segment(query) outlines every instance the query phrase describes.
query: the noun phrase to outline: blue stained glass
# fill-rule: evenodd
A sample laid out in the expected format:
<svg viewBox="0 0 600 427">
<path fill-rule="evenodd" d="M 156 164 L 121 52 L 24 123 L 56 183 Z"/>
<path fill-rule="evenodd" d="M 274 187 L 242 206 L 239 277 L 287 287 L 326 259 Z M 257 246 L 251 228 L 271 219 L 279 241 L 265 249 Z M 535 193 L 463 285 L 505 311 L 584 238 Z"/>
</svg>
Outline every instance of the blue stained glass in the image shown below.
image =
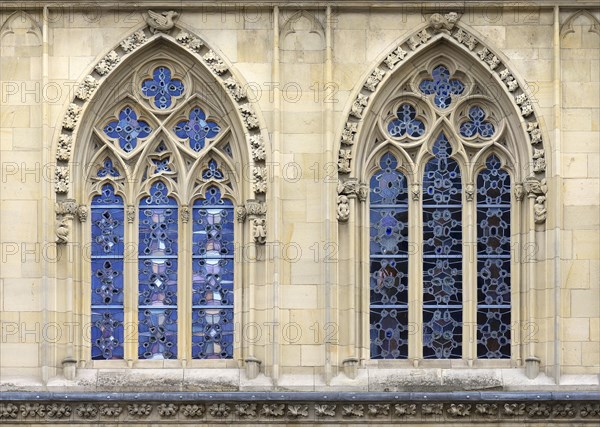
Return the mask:
<svg viewBox="0 0 600 427">
<path fill-rule="evenodd" d="M 462 220 L 461 175 L 457 161 L 450 158 L 451 147 L 445 135 L 441 133 L 436 140 L 432 150 L 435 157 L 426 164 L 423 179 L 423 317 L 424 321 L 423 338 L 423 358 L 460 358 L 462 342 Z"/>
<path fill-rule="evenodd" d="M 93 306 L 108 305 L 123 305 L 123 260 L 119 259 L 92 259 L 91 265 L 92 273 L 92 293 L 91 297 Z"/>
<path fill-rule="evenodd" d="M 218 165 L 216 161 L 214 160 L 210 160 L 208 164 L 208 168 L 204 170 L 202 174 L 202 178 L 205 180 L 213 179 L 217 180 L 221 180 L 225 177 L 224 176 L 223 172 L 220 170 Z"/>
<path fill-rule="evenodd" d="M 462 357 L 462 308 L 428 308 L 424 305 L 423 316 L 423 359 L 457 359 Z"/>
<path fill-rule="evenodd" d="M 465 86 L 459 79 L 450 79 L 450 71 L 444 65 L 439 65 L 433 69 L 431 80 L 425 79 L 419 84 L 419 88 L 424 95 L 431 95 L 435 94 L 434 98 L 434 102 L 437 107 L 445 109 L 451 105 L 452 99 L 452 95 L 459 95 L 463 93 Z"/>
<path fill-rule="evenodd" d="M 155 166 L 155 169 L 154 174 L 157 174 L 163 172 L 170 172 L 171 170 L 169 166 L 170 160 L 169 158 L 168 158 L 160 160 L 156 159 L 151 160 Z"/>
<path fill-rule="evenodd" d="M 408 355 L 408 336 L 409 332 L 408 311 L 405 305 L 403 308 L 373 308 L 373 305 L 370 310 L 370 353 L 372 359 L 406 359 Z"/>
<path fill-rule="evenodd" d="M 139 312 L 139 340 L 138 353 L 140 358 L 149 359 L 169 359 L 177 357 L 177 293 L 178 215 L 177 202 L 168 195 L 168 189 L 162 181 L 157 181 L 150 188 L 150 195 L 140 201 L 139 218 L 139 255 L 138 268 L 139 292 L 138 296 Z"/>
<path fill-rule="evenodd" d="M 380 170 L 371 177 L 370 184 L 370 320 L 371 358 L 375 359 L 408 358 L 408 187 L 406 178 L 401 172 L 397 171 L 398 161 L 391 153 L 386 153 L 380 160 Z"/>
<path fill-rule="evenodd" d="M 125 107 L 119 114 L 119 120 L 110 122 L 105 126 L 104 131 L 108 137 L 119 140 L 120 147 L 126 152 L 132 151 L 137 145 L 138 138 L 144 138 L 150 135 L 152 129 L 147 122 L 139 120 L 137 115 L 131 107 Z"/>
<path fill-rule="evenodd" d="M 101 205 L 122 205 L 123 203 L 121 196 L 115 194 L 115 191 L 113 186 L 109 184 L 105 184 L 101 190 L 101 194 L 93 197 L 92 202 L 92 208 Z"/>
<path fill-rule="evenodd" d="M 182 95 L 184 91 L 184 86 L 181 80 L 171 78 L 171 71 L 169 68 L 160 66 L 156 68 L 153 73 L 153 79 L 149 79 L 144 81 L 141 89 L 144 96 L 149 97 L 154 97 L 154 103 L 157 108 L 162 109 L 168 109 L 172 104 L 172 97 L 177 97 Z"/>
<path fill-rule="evenodd" d="M 124 359 L 124 353 L 123 344 L 124 340 L 124 314 L 122 308 L 114 309 L 110 309 L 99 307 L 92 307 L 91 324 L 92 359 L 99 360 Z"/>
<path fill-rule="evenodd" d="M 493 136 L 495 129 L 493 125 L 489 121 L 485 121 L 487 114 L 480 106 L 470 107 L 468 115 L 470 120 L 467 121 L 461 124 L 460 129 L 460 134 L 463 136 L 468 138 L 473 137 L 479 134 L 483 138 L 489 138 Z"/>
<path fill-rule="evenodd" d="M 163 308 L 158 309 L 153 308 L 139 310 L 139 323 L 138 325 L 139 337 L 138 358 L 142 359 L 173 359 L 177 358 L 177 309 Z"/>
<path fill-rule="evenodd" d="M 510 211 L 510 177 L 507 172 L 501 169 L 501 161 L 494 155 L 490 155 L 486 162 L 486 168 L 480 172 L 477 181 L 477 217 L 478 225 L 477 244 L 478 258 L 477 262 L 478 272 L 477 276 L 478 292 L 477 310 L 478 332 L 478 358 L 510 358 L 511 328 L 511 285 Z"/>
<path fill-rule="evenodd" d="M 172 306 L 177 305 L 177 259 L 168 259 L 158 258 L 156 259 L 144 259 L 139 262 L 139 300 L 138 302 L 140 306 Z"/>
<path fill-rule="evenodd" d="M 112 160 L 108 158 L 106 158 L 103 163 L 103 167 L 99 169 L 97 173 L 97 177 L 116 177 L 120 176 L 120 174 L 117 168 L 113 166 Z"/>
<path fill-rule="evenodd" d="M 400 137 L 406 134 L 412 137 L 418 137 L 423 135 L 425 131 L 425 124 L 420 120 L 416 119 L 416 109 L 411 105 L 403 102 L 400 106 L 396 114 L 398 118 L 393 120 L 388 124 L 388 131 L 392 137 Z"/>
<path fill-rule="evenodd" d="M 233 352 L 233 328 L 234 324 L 233 319 L 233 309 L 229 308 L 201 308 L 192 310 L 192 357 L 195 359 L 217 359 L 232 358 Z"/>
<path fill-rule="evenodd" d="M 123 301 L 123 246 L 124 224 L 124 207 L 122 198 L 115 194 L 113 185 L 107 184 L 102 187 L 101 194 L 93 197 L 91 207 L 91 302 L 92 323 L 91 334 L 92 360 L 115 359 L 120 359 L 124 358 L 123 349 L 124 334 L 123 325 L 124 316 Z"/>
<path fill-rule="evenodd" d="M 185 120 L 178 123 L 173 130 L 178 137 L 182 139 L 189 139 L 190 147 L 195 151 L 200 151 L 205 145 L 205 139 L 214 137 L 219 133 L 221 129 L 214 121 L 206 120 L 206 116 L 203 110 L 197 107 L 192 109 L 189 115 L 189 120 Z"/>
<path fill-rule="evenodd" d="M 192 269 L 192 306 L 193 310 L 192 327 L 192 357 L 204 359 L 233 357 L 233 334 L 234 274 L 234 207 L 230 201 L 221 197 L 218 187 L 210 187 L 206 192 L 206 199 L 197 199 L 193 206 Z"/>
</svg>

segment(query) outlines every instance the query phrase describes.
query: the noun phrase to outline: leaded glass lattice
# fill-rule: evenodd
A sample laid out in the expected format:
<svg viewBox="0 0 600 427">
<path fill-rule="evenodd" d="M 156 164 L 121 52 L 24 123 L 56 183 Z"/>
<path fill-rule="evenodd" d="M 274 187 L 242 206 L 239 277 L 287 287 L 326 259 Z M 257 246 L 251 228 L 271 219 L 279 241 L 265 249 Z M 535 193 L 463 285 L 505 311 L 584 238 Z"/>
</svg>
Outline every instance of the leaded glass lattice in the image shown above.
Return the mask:
<svg viewBox="0 0 600 427">
<path fill-rule="evenodd" d="M 145 138 L 149 136 L 152 131 L 152 129 L 147 122 L 138 119 L 137 113 L 130 107 L 125 107 L 119 114 L 118 120 L 109 122 L 104 128 L 104 132 L 109 138 L 118 139 L 120 147 L 126 152 L 130 152 L 136 148 L 138 140 L 138 138 Z"/>
<path fill-rule="evenodd" d="M 213 138 L 219 133 L 221 129 L 214 121 L 206 119 L 206 115 L 203 110 L 198 107 L 192 109 L 189 115 L 189 120 L 180 121 L 173 129 L 178 138 L 184 139 L 188 139 L 190 147 L 195 151 L 200 151 L 205 145 L 206 138 Z"/>
<path fill-rule="evenodd" d="M 416 109 L 411 105 L 403 102 L 399 107 L 396 113 L 397 118 L 391 121 L 388 125 L 388 131 L 392 137 L 401 137 L 405 135 L 412 137 L 419 137 L 423 135 L 425 131 L 425 126 L 423 122 L 416 118 Z"/>
<path fill-rule="evenodd" d="M 510 178 L 507 172 L 501 169 L 501 161 L 494 155 L 490 155 L 486 162 L 486 168 L 479 173 L 477 181 L 477 254 L 477 286 L 478 290 L 477 309 L 477 358 L 510 358 L 511 328 L 511 277 L 510 218 Z"/>
<path fill-rule="evenodd" d="M 123 263 L 124 207 L 122 197 L 116 194 L 112 185 L 106 183 L 101 190 L 101 194 L 94 197 L 91 204 L 91 269 L 92 273 L 91 284 L 92 288 L 91 297 L 91 328 L 92 360 L 123 359 L 124 355 L 123 344 L 124 340 L 123 271 Z"/>
<path fill-rule="evenodd" d="M 141 200 L 139 211 L 139 250 L 138 254 L 139 288 L 138 306 L 139 314 L 139 335 L 138 358 L 143 359 L 168 359 L 177 358 L 177 263 L 178 247 L 177 243 L 178 223 L 178 212 L 176 200 L 168 196 L 168 189 L 162 181 L 157 181 L 150 188 L 150 195 Z"/>
<path fill-rule="evenodd" d="M 433 146 L 433 153 L 435 157 L 426 164 L 423 179 L 423 355 L 424 359 L 458 358 L 462 357 L 462 218 L 461 174 L 458 163 L 451 158 L 451 146 L 445 134 L 441 132 Z"/>
<path fill-rule="evenodd" d="M 460 132 L 463 137 L 471 138 L 477 135 L 483 138 L 491 138 L 495 132 L 495 128 L 491 122 L 485 120 L 487 114 L 485 110 L 477 105 L 469 109 L 468 115 L 469 119 L 461 124 L 460 128 Z"/>
<path fill-rule="evenodd" d="M 426 95 L 434 95 L 434 104 L 439 108 L 446 109 L 452 104 L 452 95 L 456 96 L 462 94 L 465 88 L 464 84 L 459 79 L 450 79 L 450 71 L 445 65 L 437 65 L 432 72 L 432 79 L 425 79 L 419 84 L 419 88 L 422 93 Z"/>
<path fill-rule="evenodd" d="M 160 66 L 155 69 L 153 73 L 153 78 L 144 81 L 141 88 L 143 95 L 154 100 L 154 105 L 159 109 L 168 109 L 172 104 L 172 98 L 181 96 L 184 91 L 184 86 L 181 80 L 171 78 L 171 71 L 168 67 Z"/>
<path fill-rule="evenodd" d="M 371 359 L 403 358 L 408 358 L 408 187 L 405 176 L 397 170 L 398 164 L 397 160 L 392 154 L 388 153 L 381 158 L 379 171 L 373 175 L 370 181 L 370 321 Z"/>
<path fill-rule="evenodd" d="M 220 190 L 211 186 L 207 191 L 204 199 L 197 199 L 193 204 L 192 275 L 192 359 L 212 359 L 233 357 L 233 346 L 234 250 L 234 214 L 233 205 L 229 200 L 222 198 Z"/>
</svg>

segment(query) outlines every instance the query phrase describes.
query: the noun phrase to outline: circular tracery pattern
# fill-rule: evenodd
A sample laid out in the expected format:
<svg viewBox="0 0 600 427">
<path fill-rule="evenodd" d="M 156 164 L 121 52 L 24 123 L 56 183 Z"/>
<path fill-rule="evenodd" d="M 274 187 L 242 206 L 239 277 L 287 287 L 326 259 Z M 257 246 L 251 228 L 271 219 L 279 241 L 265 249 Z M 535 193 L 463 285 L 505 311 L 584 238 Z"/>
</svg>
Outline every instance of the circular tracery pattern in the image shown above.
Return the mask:
<svg viewBox="0 0 600 427">
<path fill-rule="evenodd" d="M 452 96 L 460 95 L 464 92 L 465 86 L 459 79 L 450 79 L 450 71 L 445 65 L 437 65 L 432 72 L 432 79 L 425 79 L 419 84 L 419 88 L 422 93 L 426 95 L 434 95 L 434 103 L 439 108 L 446 109 L 452 104 Z"/>
<path fill-rule="evenodd" d="M 461 124 L 460 129 L 460 133 L 463 137 L 470 138 L 479 135 L 483 138 L 490 138 L 494 135 L 495 129 L 492 123 L 488 121 L 485 121 L 487 114 L 483 108 L 479 106 L 475 106 L 470 108 L 468 113 L 469 119 Z"/>
<path fill-rule="evenodd" d="M 137 147 L 138 138 L 145 138 L 149 136 L 152 131 L 152 129 L 146 121 L 138 120 L 138 116 L 132 107 L 126 106 L 119 114 L 119 119 L 116 121 L 111 121 L 104 128 L 104 132 L 109 138 L 118 139 L 121 148 L 126 152 L 130 152 Z"/>
<path fill-rule="evenodd" d="M 391 121 L 388 125 L 388 131 L 392 137 L 401 137 L 405 135 L 416 138 L 422 136 L 425 131 L 425 126 L 423 122 L 416 118 L 416 110 L 411 104 L 404 103 L 399 106 L 396 114 L 397 118 Z"/>
</svg>

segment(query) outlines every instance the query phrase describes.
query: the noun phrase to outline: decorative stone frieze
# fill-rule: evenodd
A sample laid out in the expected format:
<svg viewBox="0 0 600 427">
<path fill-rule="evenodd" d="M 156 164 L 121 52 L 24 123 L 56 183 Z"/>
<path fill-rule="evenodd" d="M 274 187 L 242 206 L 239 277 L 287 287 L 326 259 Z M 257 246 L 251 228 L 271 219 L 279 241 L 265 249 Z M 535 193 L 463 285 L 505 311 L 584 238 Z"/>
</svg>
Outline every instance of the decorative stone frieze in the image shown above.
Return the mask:
<svg viewBox="0 0 600 427">
<path fill-rule="evenodd" d="M 190 50 L 198 54 L 204 45 L 204 42 L 196 37 L 191 35 L 185 31 L 181 31 L 176 38 L 178 42 Z"/>
<path fill-rule="evenodd" d="M 92 76 L 88 74 L 80 84 L 76 92 L 75 97 L 83 101 L 86 101 L 90 100 L 92 96 L 99 84 L 97 80 Z"/>
<path fill-rule="evenodd" d="M 344 145 L 353 145 L 355 141 L 354 142 L 354 138 L 357 132 L 358 127 L 358 123 L 354 122 L 347 122 L 342 133 L 341 139 L 341 143 Z"/>
<path fill-rule="evenodd" d="M 452 36 L 460 43 L 466 46 L 469 50 L 473 51 L 478 43 L 476 37 L 468 33 L 459 27 L 456 32 Z"/>
<path fill-rule="evenodd" d="M 537 173 L 545 172 L 546 169 L 545 154 L 543 149 L 534 149 L 533 158 L 532 156 L 533 162 L 533 170 L 536 174 Z"/>
<path fill-rule="evenodd" d="M 67 161 L 70 159 L 72 148 L 72 136 L 64 134 L 60 134 L 58 144 L 56 155 L 56 159 L 60 161 Z"/>
<path fill-rule="evenodd" d="M 530 141 L 533 146 L 542 142 L 542 136 L 541 131 L 538 126 L 538 122 L 530 122 L 528 123 L 527 124 L 527 131 L 530 137 Z"/>
<path fill-rule="evenodd" d="M 63 119 L 62 128 L 69 130 L 74 130 L 79 120 L 81 112 L 81 107 L 74 103 L 71 103 L 68 108 L 64 118 Z"/>
<path fill-rule="evenodd" d="M 252 135 L 248 138 L 251 149 L 251 153 L 253 160 L 257 161 L 261 161 L 265 160 L 265 154 L 266 156 L 264 141 L 261 135 L 257 134 L 258 135 Z"/>
<path fill-rule="evenodd" d="M 350 115 L 359 119 L 363 118 L 362 117 L 362 114 L 364 110 L 368 103 L 368 97 L 364 95 L 359 93 L 352 106 L 351 110 Z"/>
<path fill-rule="evenodd" d="M 341 194 L 337 196 L 337 217 L 338 221 L 344 222 L 348 221 L 350 215 L 349 200 L 348 196 Z"/>
<path fill-rule="evenodd" d="M 509 91 L 512 92 L 516 90 L 519 86 L 517 81 L 515 80 L 513 75 L 510 73 L 508 69 L 504 69 L 498 74 L 501 79 L 506 85 Z"/>
<path fill-rule="evenodd" d="M 55 192 L 61 194 L 68 193 L 69 189 L 70 181 L 69 168 L 66 166 L 56 166 L 55 171 Z"/>
<path fill-rule="evenodd" d="M 128 53 L 136 49 L 147 41 L 146 36 L 143 30 L 139 30 L 123 40 L 120 45 L 125 52 Z"/>
<path fill-rule="evenodd" d="M 243 119 L 244 123 L 248 130 L 257 129 L 259 126 L 258 118 L 257 117 L 252 106 L 248 103 L 238 106 Z"/>
<path fill-rule="evenodd" d="M 397 63 L 404 59 L 404 58 L 407 54 L 407 52 L 403 50 L 401 46 L 398 46 L 395 50 L 388 55 L 384 61 L 388 68 L 391 70 L 394 68 Z"/>
<path fill-rule="evenodd" d="M 416 50 L 418 46 L 425 44 L 431 37 L 431 36 L 427 31 L 425 28 L 418 33 L 413 36 L 410 37 L 407 41 L 407 43 L 409 47 L 412 51 Z"/>
<path fill-rule="evenodd" d="M 107 74 L 117 65 L 120 60 L 120 56 L 113 50 L 106 55 L 94 68 L 97 73 L 103 76 Z"/>
<path fill-rule="evenodd" d="M 253 169 L 253 177 L 254 179 L 253 183 L 254 193 L 265 193 L 267 188 L 267 167 L 259 167 L 255 166 Z"/>
<path fill-rule="evenodd" d="M 500 61 L 498 57 L 490 52 L 485 46 L 484 48 L 477 53 L 480 59 L 488 65 L 491 70 L 494 70 L 500 63 Z"/>
<path fill-rule="evenodd" d="M 247 95 L 245 91 L 235 78 L 230 77 L 223 81 L 223 83 L 228 91 L 237 102 L 247 98 Z"/>
<path fill-rule="evenodd" d="M 352 151 L 348 149 L 340 149 L 339 151 L 338 162 L 338 172 L 341 173 L 350 173 L 351 171 L 351 167 Z"/>
<path fill-rule="evenodd" d="M 220 75 L 229 70 L 223 61 L 213 50 L 209 50 L 203 57 L 203 58 L 207 65 L 216 75 Z"/>
<path fill-rule="evenodd" d="M 372 92 L 376 91 L 376 86 L 380 83 L 383 78 L 385 74 L 385 71 L 379 68 L 376 68 L 367 79 L 363 86 L 366 89 Z"/>
</svg>

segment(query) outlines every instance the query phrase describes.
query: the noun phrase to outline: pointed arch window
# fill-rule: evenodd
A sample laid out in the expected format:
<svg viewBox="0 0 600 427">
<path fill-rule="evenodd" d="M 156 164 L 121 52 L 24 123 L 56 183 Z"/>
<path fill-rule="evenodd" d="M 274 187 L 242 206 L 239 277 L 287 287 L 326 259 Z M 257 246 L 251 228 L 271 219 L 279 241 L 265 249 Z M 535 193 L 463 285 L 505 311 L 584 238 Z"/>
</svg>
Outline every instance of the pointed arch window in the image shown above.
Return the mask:
<svg viewBox="0 0 600 427">
<path fill-rule="evenodd" d="M 369 210 L 370 355 L 371 359 L 507 359 L 513 356 L 512 337 L 513 305 L 511 235 L 512 181 L 510 166 L 515 160 L 507 149 L 511 137 L 504 119 L 490 97 L 468 73 L 443 61 L 429 63 L 429 72 L 419 71 L 403 85 L 401 94 L 390 98 L 389 116 L 380 118 L 377 141 L 371 159 Z"/>
<path fill-rule="evenodd" d="M 240 152 L 236 149 L 234 132 L 228 118 L 228 108 L 219 104 L 219 99 L 199 77 L 177 62 L 155 59 L 136 68 L 119 83 L 123 98 L 115 102 L 107 97 L 91 132 L 92 143 L 84 154 L 84 163 L 93 165 L 85 179 L 91 207 L 91 226 L 87 231 L 91 246 L 91 260 L 88 268 L 91 287 L 91 360 L 225 359 L 234 357 L 234 292 L 236 285 L 234 250 L 236 237 L 234 211 L 241 189 L 237 178 Z"/>
</svg>

